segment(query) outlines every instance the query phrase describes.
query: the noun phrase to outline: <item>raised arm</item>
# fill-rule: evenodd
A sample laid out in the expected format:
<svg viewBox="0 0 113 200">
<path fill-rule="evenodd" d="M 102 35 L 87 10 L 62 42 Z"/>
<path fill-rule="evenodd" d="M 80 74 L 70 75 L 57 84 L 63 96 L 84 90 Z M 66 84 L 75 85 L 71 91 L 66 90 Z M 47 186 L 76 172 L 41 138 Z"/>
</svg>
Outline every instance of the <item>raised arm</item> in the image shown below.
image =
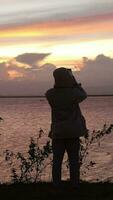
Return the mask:
<svg viewBox="0 0 113 200">
<path fill-rule="evenodd" d="M 73 88 L 73 99 L 78 103 L 79 103 L 86 99 L 87 98 L 87 94 L 83 88 L 82 89 L 81 84 L 77 84 L 79 85 L 75 85 L 77 86 Z"/>
</svg>

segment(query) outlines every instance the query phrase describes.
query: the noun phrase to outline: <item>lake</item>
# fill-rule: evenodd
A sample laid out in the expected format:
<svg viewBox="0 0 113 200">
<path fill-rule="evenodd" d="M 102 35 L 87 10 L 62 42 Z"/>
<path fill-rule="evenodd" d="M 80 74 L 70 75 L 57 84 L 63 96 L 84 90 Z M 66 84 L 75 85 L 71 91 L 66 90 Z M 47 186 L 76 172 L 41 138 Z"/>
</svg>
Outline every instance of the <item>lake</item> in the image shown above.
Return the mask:
<svg viewBox="0 0 113 200">
<path fill-rule="evenodd" d="M 0 146 L 1 150 L 0 155 L 0 179 L 3 183 L 9 180 L 9 172 L 4 160 L 3 152 L 7 149 L 17 152 L 17 151 L 26 152 L 31 137 L 37 138 L 40 128 L 44 130 L 44 134 L 42 142 L 43 144 L 47 139 L 47 137 L 49 130 L 51 119 L 50 107 L 47 102 L 45 98 L 0 98 L 0 115 L 4 120 L 0 122 Z M 108 124 L 113 123 L 113 96 L 99 96 L 97 97 L 88 97 L 85 101 L 80 104 L 81 110 L 87 121 L 88 129 L 92 130 L 96 129 L 101 129 L 106 122 Z M 113 164 L 113 138 L 112 134 L 104 137 L 106 138 L 102 139 L 102 143 L 100 148 L 101 149 L 97 150 L 96 143 L 92 148 L 90 156 L 93 156 L 97 163 L 97 164 L 93 169 L 86 177 L 87 180 L 96 180 L 97 177 L 100 176 L 100 178 L 104 180 L 105 178 L 113 176 L 112 174 Z M 105 172 L 108 168 L 109 163 L 109 171 Z M 111 167 L 111 173 L 110 170 L 110 165 Z"/>
</svg>

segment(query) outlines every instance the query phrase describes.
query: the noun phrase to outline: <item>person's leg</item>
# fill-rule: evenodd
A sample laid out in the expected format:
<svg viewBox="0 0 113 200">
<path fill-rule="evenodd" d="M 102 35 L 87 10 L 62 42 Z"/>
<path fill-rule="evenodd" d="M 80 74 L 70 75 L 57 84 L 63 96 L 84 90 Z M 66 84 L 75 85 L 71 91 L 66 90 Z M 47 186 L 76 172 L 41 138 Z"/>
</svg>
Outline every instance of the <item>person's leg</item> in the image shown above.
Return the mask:
<svg viewBox="0 0 113 200">
<path fill-rule="evenodd" d="M 72 186 L 77 186 L 79 185 L 80 177 L 80 171 L 79 156 L 79 151 L 80 145 L 79 138 L 75 139 L 72 139 L 66 140 L 66 148 L 69 160 L 70 174 L 70 179 Z"/>
<path fill-rule="evenodd" d="M 53 160 L 52 173 L 53 183 L 55 186 L 59 186 L 59 185 L 61 182 L 61 167 L 63 158 L 65 151 L 65 147 L 64 140 L 62 139 L 54 139 L 52 142 L 53 156 Z"/>
</svg>

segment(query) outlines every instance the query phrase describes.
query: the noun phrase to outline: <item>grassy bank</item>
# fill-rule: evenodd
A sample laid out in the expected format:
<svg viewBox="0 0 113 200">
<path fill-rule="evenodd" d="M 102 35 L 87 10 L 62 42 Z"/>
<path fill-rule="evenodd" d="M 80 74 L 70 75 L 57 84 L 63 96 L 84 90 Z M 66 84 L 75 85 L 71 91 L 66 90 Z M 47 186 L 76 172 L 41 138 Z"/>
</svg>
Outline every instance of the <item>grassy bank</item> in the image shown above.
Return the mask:
<svg viewBox="0 0 113 200">
<path fill-rule="evenodd" d="M 72 190 L 70 187 L 68 182 L 63 182 L 63 186 L 61 190 L 59 191 L 55 190 L 55 189 L 51 183 L 40 182 L 36 184 L 19 184 L 5 185 L 1 185 L 0 188 L 0 197 L 1 195 L 3 200 L 8 199 L 22 200 L 24 199 L 28 200 L 28 199 L 32 200 L 36 199 L 43 200 L 56 199 L 75 200 L 73 199 L 82 200 L 113 200 L 113 183 L 106 182 L 104 183 L 95 183 L 83 182 L 80 184 L 80 188 L 78 191 L 74 189 Z"/>
</svg>

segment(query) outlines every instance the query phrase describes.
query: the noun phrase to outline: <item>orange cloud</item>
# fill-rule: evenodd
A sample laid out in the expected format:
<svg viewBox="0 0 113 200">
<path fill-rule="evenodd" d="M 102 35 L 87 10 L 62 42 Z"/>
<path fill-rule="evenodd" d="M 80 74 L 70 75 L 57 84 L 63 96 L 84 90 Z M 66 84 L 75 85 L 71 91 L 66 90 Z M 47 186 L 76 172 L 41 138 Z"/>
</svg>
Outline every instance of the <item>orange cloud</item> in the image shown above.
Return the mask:
<svg viewBox="0 0 113 200">
<path fill-rule="evenodd" d="M 8 74 L 10 78 L 10 79 L 21 78 L 24 76 L 23 74 L 15 70 L 10 70 L 9 72 L 8 70 Z"/>
<path fill-rule="evenodd" d="M 63 21 L 57 21 L 41 23 L 29 24 L 13 26 L 11 26 L 4 28 L 0 28 L 0 38 L 9 37 L 25 37 L 23 36 L 29 37 L 38 36 L 36 37 L 45 36 L 53 36 L 51 35 L 58 36 L 65 35 L 78 34 L 82 34 L 104 32 L 107 30 L 108 31 L 113 31 L 113 13 L 109 13 L 109 14 L 98 15 L 94 16 L 81 17 L 69 20 Z"/>
</svg>

